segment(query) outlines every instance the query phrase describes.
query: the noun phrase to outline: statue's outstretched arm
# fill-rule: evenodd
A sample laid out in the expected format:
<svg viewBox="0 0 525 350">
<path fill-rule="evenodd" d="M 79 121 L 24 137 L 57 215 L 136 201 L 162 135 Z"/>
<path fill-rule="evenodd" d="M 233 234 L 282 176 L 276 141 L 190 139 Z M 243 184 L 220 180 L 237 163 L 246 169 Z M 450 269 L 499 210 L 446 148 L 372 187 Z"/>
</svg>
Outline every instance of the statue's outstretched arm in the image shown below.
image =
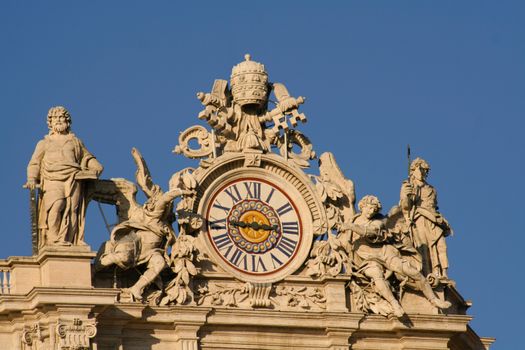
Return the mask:
<svg viewBox="0 0 525 350">
<path fill-rule="evenodd" d="M 361 236 L 376 235 L 380 234 L 379 233 L 379 229 L 378 228 L 352 223 L 346 223 L 344 226 L 345 229 L 347 229 L 351 230 Z"/>
</svg>

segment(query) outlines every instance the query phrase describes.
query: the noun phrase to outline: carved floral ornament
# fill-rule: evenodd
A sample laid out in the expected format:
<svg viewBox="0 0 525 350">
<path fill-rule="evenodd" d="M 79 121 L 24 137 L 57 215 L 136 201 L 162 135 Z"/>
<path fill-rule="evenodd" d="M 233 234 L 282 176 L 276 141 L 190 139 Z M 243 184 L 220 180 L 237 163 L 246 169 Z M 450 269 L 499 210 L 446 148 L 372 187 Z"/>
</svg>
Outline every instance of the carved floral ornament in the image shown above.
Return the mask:
<svg viewBox="0 0 525 350">
<path fill-rule="evenodd" d="M 120 178 L 105 180 L 96 179 L 100 172 L 86 178 L 82 202 L 94 201 L 116 205 L 119 220 L 110 230 L 110 236 L 98 253 L 95 263 L 97 273 L 115 271 L 115 285 L 122 289 L 120 302 L 148 302 L 154 305 L 193 304 L 232 307 L 295 307 L 303 310 L 324 309 L 327 301 L 323 286 L 286 286 L 281 283 L 293 275 L 315 282 L 336 277 L 346 279 L 355 307 L 364 312 L 402 316 L 404 312 L 399 303 L 404 289 L 420 290 L 434 307 L 445 309 L 449 305 L 437 297 L 431 288 L 450 283 L 446 275 L 447 266 L 445 237 L 451 232 L 449 224 L 438 211 L 435 189 L 426 182 L 428 163 L 416 159 L 411 167 L 410 176 L 402 185 L 400 203 L 386 215 L 381 214 L 380 200 L 373 196 L 364 196 L 357 208 L 353 182 L 343 174 L 331 152 L 319 154 L 317 167 L 311 163 L 317 156 L 308 137 L 296 128 L 308 118 L 298 110 L 305 101 L 304 97 L 292 97 L 283 83 L 271 83 L 265 66 L 248 57 L 233 68 L 230 81 L 219 79 L 214 82 L 211 92 L 196 94 L 204 107 L 197 117 L 209 126 L 194 125 L 181 132 L 174 153 L 200 161 L 197 167 L 174 172 L 166 191 L 156 184 L 145 160 L 137 149 L 131 150 L 137 169 L 135 182 Z M 59 335 L 83 331 L 88 339 L 91 325 L 65 325 Z M 212 275 L 238 279 L 238 284 L 212 282 Z M 136 198 L 139 187 L 146 196 L 145 203 L 139 203 Z"/>
</svg>

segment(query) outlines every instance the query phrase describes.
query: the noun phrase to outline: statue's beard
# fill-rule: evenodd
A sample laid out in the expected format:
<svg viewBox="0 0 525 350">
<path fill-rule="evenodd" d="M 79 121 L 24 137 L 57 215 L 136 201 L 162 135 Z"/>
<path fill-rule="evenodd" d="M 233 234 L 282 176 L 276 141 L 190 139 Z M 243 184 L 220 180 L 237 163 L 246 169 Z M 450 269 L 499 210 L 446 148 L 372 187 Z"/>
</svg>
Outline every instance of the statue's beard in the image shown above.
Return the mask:
<svg viewBox="0 0 525 350">
<path fill-rule="evenodd" d="M 56 123 L 54 124 L 53 125 L 53 132 L 55 133 L 62 134 L 66 133 L 68 128 L 68 124 L 66 123 Z"/>
</svg>

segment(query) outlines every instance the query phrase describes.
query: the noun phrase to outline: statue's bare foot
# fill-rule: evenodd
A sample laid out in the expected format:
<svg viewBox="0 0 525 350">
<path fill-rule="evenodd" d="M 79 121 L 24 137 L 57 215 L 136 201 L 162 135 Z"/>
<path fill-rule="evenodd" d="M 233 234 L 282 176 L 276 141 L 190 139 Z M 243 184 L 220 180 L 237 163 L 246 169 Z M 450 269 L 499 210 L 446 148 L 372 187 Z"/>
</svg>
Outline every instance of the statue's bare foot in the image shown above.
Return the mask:
<svg viewBox="0 0 525 350">
<path fill-rule="evenodd" d="M 405 311 L 404 310 L 399 303 L 395 300 L 391 302 L 391 305 L 393 310 L 393 314 L 398 318 L 400 318 L 404 316 L 405 315 Z"/>
<path fill-rule="evenodd" d="M 435 298 L 430 301 L 432 305 L 440 309 L 446 309 L 450 307 L 451 305 L 451 303 L 447 301 L 443 301 L 438 298 Z"/>
<path fill-rule="evenodd" d="M 132 300 L 137 301 L 142 301 L 142 295 L 132 287 L 133 288 L 123 288 L 122 291 L 123 293 L 127 293 L 131 296 Z"/>
</svg>

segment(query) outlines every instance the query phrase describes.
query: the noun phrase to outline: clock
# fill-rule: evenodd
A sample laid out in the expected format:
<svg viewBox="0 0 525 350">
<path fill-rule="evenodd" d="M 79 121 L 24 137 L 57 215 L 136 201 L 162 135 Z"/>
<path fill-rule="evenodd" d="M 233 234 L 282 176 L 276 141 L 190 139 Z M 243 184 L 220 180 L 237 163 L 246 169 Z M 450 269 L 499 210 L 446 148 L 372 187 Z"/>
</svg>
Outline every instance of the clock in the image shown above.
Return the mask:
<svg viewBox="0 0 525 350">
<path fill-rule="evenodd" d="M 232 268 L 245 274 L 257 276 L 270 275 L 284 268 L 295 256 L 301 243 L 302 225 L 297 206 L 284 190 L 272 182 L 255 178 L 242 178 L 225 183 L 213 196 L 207 209 L 206 218 L 209 240 L 217 254 Z"/>
<path fill-rule="evenodd" d="M 314 221 L 323 211 L 318 208 L 323 204 L 316 202 L 315 189 L 309 180 L 300 170 L 292 168 L 279 157 L 271 155 L 261 155 L 262 160 L 259 167 L 246 167 L 244 159 L 232 156 L 223 156 L 222 162 L 217 162 L 200 176 L 201 191 L 196 210 L 205 220 L 200 235 L 212 261 L 223 270 L 246 282 L 270 283 L 280 280 L 297 270 L 308 256 L 315 232 Z"/>
</svg>

